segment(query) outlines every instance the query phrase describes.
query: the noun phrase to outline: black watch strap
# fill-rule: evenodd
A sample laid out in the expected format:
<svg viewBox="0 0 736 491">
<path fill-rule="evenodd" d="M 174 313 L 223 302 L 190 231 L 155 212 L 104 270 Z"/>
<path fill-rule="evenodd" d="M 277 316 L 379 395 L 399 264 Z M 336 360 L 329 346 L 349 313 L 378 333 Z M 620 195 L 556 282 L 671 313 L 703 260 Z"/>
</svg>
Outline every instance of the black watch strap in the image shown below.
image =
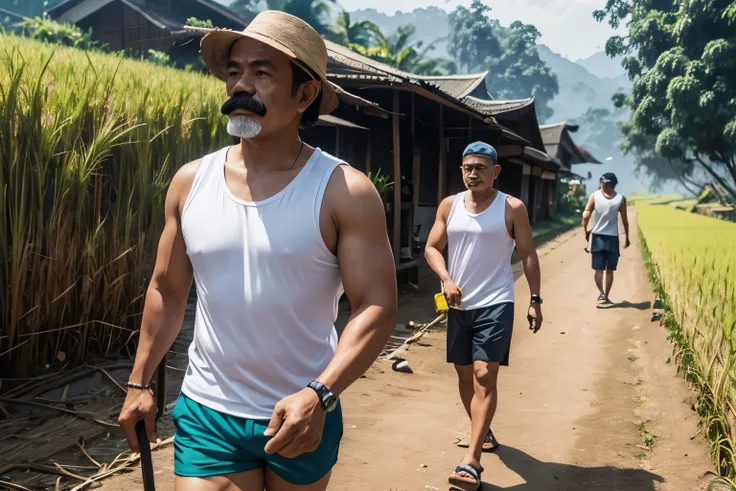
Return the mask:
<svg viewBox="0 0 736 491">
<path fill-rule="evenodd" d="M 326 412 L 330 412 L 335 409 L 338 401 L 338 397 L 333 394 L 330 389 L 320 382 L 315 380 L 307 386 L 317 393 L 320 403 L 322 407 Z"/>
<path fill-rule="evenodd" d="M 531 303 L 542 304 L 543 302 L 542 298 L 538 295 L 531 295 Z"/>
</svg>

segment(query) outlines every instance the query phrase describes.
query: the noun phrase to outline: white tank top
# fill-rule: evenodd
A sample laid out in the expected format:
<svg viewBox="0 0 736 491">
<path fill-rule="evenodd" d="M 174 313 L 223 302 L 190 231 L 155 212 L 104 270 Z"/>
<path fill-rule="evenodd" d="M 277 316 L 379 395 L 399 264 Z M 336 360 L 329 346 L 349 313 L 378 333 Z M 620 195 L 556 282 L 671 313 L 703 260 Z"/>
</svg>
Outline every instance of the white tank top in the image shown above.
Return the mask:
<svg viewBox="0 0 736 491">
<path fill-rule="evenodd" d="M 618 236 L 618 215 L 623 199 L 623 195 L 619 193 L 612 199 L 606 198 L 600 189 L 594 193 L 596 221 L 592 231 L 593 234 L 601 235 Z"/>
<path fill-rule="evenodd" d="M 511 265 L 511 258 L 515 245 L 513 238 L 509 235 L 505 219 L 507 195 L 499 192 L 491 205 L 481 213 L 475 214 L 469 213 L 465 206 L 466 191 L 455 196 L 447 224 L 449 271 L 451 279 L 461 288 L 463 295 L 460 310 L 471 310 L 514 301 L 514 276 Z"/>
<path fill-rule="evenodd" d="M 278 194 L 259 202 L 246 202 L 235 197 L 226 185 L 224 167 L 227 148 L 203 158 L 182 212 L 182 231 L 193 269 L 197 295 L 194 337 L 189 349 L 189 364 L 181 391 L 195 401 L 214 410 L 240 417 L 258 420 L 269 420 L 276 403 L 284 397 L 302 390 L 323 372 L 333 357 L 338 339 L 334 324 L 343 289 L 336 257 L 325 245 L 319 226 L 319 216 L 324 194 L 333 171 L 343 163 L 317 149 L 296 177 Z"/>
</svg>

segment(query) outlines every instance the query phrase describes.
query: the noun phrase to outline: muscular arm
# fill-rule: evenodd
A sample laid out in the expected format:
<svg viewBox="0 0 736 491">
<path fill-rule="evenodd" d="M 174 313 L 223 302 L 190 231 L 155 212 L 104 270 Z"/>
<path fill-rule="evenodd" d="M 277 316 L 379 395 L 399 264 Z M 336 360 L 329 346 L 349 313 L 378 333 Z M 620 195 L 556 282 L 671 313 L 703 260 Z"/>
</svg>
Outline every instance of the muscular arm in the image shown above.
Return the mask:
<svg viewBox="0 0 736 491">
<path fill-rule="evenodd" d="M 583 213 L 582 225 L 587 235 L 588 231 L 588 225 L 591 217 L 595 208 L 595 198 L 592 194 L 589 198 L 588 202 Z"/>
<path fill-rule="evenodd" d="M 435 222 L 429 234 L 425 250 L 425 257 L 429 266 L 439 277 L 441 281 L 452 281 L 449 274 L 443 252 L 446 248 L 448 239 L 447 234 L 447 222 L 452 205 L 454 197 L 448 197 L 443 200 L 438 208 Z"/>
<path fill-rule="evenodd" d="M 181 229 L 181 206 L 189 192 L 199 162 L 195 161 L 181 168 L 172 180 L 165 201 L 165 223 L 159 242 L 153 274 L 146 295 L 138 347 L 133 369 L 129 381 L 144 385 L 148 384 L 161 360 L 174 341 L 181 328 L 188 296 L 192 281 L 192 267 L 187 256 Z M 145 421 L 149 441 L 156 442 L 155 428 L 156 408 L 150 391 L 130 388 L 118 420 L 133 453 L 139 451 L 135 428 L 138 421 Z"/>
<path fill-rule="evenodd" d="M 534 243 L 532 232 L 527 211 L 523 203 L 519 199 L 512 198 L 508 200 L 508 204 L 511 208 L 511 214 L 513 222 L 514 239 L 519 253 L 525 275 L 532 295 L 540 295 L 541 281 L 541 275 L 538 256 Z"/>
<path fill-rule="evenodd" d="M 154 269 L 146 295 L 138 348 L 130 380 L 140 384 L 148 384 L 161 360 L 173 343 L 181 328 L 184 316 L 186 304 L 192 282 L 192 267 L 187 255 L 181 228 L 180 206 L 186 198 L 199 162 L 193 162 L 181 168 L 172 180 L 167 195 L 165 205 L 165 224 L 159 241 Z"/>
<path fill-rule="evenodd" d="M 625 197 L 623 197 L 621 205 L 619 211 L 621 215 L 623 226 L 625 231 L 626 241 L 626 247 L 628 247 L 630 243 L 629 230 L 629 225 L 627 207 L 627 201 Z"/>
<path fill-rule="evenodd" d="M 330 200 L 337 204 L 335 215 L 338 232 L 337 256 L 345 292 L 350 303 L 352 315 L 341 337 L 332 361 L 318 379 L 336 394 L 342 393 L 373 364 L 396 326 L 398 309 L 396 275 L 394 259 L 388 239 L 384 209 L 379 195 L 370 180 L 363 174 L 349 167 L 344 166 L 337 170 L 328 188 L 331 195 Z"/>
</svg>

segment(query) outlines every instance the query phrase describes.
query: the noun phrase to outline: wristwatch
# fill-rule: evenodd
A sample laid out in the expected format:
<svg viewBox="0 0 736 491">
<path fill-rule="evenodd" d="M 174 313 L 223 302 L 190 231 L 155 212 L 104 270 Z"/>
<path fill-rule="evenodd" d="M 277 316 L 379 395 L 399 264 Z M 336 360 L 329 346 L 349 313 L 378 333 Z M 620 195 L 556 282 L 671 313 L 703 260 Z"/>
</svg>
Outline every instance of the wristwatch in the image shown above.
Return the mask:
<svg viewBox="0 0 736 491">
<path fill-rule="evenodd" d="M 536 295 L 532 295 L 531 298 L 531 303 L 535 303 L 541 305 L 543 302 L 542 298 L 540 296 Z"/>
<path fill-rule="evenodd" d="M 322 407 L 327 413 L 332 412 L 336 408 L 338 404 L 339 398 L 332 393 L 325 385 L 315 380 L 308 385 L 308 387 L 314 390 L 317 394 L 319 398 Z"/>
</svg>

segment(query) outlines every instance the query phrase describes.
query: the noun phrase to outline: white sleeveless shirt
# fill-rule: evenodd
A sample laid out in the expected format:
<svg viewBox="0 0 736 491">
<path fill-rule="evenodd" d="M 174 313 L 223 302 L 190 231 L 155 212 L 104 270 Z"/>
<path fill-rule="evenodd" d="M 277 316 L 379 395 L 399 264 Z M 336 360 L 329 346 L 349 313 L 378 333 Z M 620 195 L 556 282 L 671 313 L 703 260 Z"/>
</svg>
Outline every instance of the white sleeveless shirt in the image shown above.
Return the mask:
<svg viewBox="0 0 736 491">
<path fill-rule="evenodd" d="M 619 193 L 612 199 L 606 198 L 602 191 L 598 190 L 594 194 L 596 221 L 591 234 L 615 236 L 618 236 L 618 215 L 623 199 L 623 195 Z"/>
<path fill-rule="evenodd" d="M 514 301 L 514 284 L 515 280 L 511 265 L 511 258 L 515 245 L 514 239 L 509 235 L 505 219 L 507 195 L 499 191 L 491 205 L 481 213 L 475 214 L 468 212 L 465 206 L 466 191 L 457 195 L 454 199 L 447 223 L 449 271 L 450 276 L 463 292 L 460 310 L 471 310 Z"/>
<path fill-rule="evenodd" d="M 195 401 L 211 409 L 235 416 L 258 420 L 269 420 L 276 403 L 284 397 L 302 390 L 323 372 L 334 355 L 338 338 L 334 325 L 343 288 L 336 257 L 325 245 L 319 226 L 321 204 L 332 173 L 342 162 L 317 149 L 296 177 L 276 195 L 258 202 L 246 202 L 233 195 L 225 181 L 226 148 L 202 159 L 182 213 L 182 231 L 193 270 L 197 293 L 197 301 L 193 341 L 189 349 L 189 365 L 181 391 Z"/>
</svg>

